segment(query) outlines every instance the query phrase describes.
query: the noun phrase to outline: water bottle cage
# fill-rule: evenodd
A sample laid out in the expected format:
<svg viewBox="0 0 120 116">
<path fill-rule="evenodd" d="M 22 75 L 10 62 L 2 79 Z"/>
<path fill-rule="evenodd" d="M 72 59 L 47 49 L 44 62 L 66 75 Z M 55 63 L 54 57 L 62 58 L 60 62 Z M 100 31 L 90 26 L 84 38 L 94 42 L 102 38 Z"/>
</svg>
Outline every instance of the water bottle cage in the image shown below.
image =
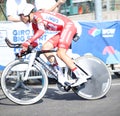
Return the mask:
<svg viewBox="0 0 120 116">
<path fill-rule="evenodd" d="M 77 33 L 76 33 L 73 38 L 73 41 L 76 42 L 80 39 L 80 38 Z"/>
</svg>

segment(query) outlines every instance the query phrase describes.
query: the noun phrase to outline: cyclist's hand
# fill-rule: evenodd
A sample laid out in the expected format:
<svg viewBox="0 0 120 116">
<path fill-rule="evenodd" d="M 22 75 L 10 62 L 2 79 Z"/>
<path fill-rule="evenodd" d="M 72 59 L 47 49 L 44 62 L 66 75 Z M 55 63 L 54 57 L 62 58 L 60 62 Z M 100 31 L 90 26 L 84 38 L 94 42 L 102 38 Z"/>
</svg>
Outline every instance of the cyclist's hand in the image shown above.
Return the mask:
<svg viewBox="0 0 120 116">
<path fill-rule="evenodd" d="M 29 41 L 27 41 L 23 43 L 22 46 L 22 51 L 28 51 L 29 48 L 32 49 L 38 46 L 38 44 L 39 43 L 35 42 L 30 43 Z"/>
<path fill-rule="evenodd" d="M 25 51 L 21 50 L 20 52 L 15 54 L 17 58 L 21 58 L 23 55 L 24 53 L 25 55 Z"/>
<path fill-rule="evenodd" d="M 37 42 L 33 42 L 29 45 L 33 46 L 31 47 L 34 48 L 38 46 L 38 43 Z"/>
<path fill-rule="evenodd" d="M 36 42 L 29 43 L 29 41 L 25 41 L 27 42 L 22 43 L 22 49 L 17 55 L 16 53 L 16 57 L 21 58 L 23 56 L 29 54 L 27 53 L 31 53 L 32 49 L 33 49 L 38 46 L 38 43 Z"/>
<path fill-rule="evenodd" d="M 59 5 L 60 4 L 63 4 L 67 1 L 65 0 L 58 0 Z"/>
<path fill-rule="evenodd" d="M 30 46 L 30 44 L 27 40 L 26 42 L 22 43 L 22 51 L 27 51 L 29 46 Z"/>
<path fill-rule="evenodd" d="M 24 55 L 25 55 L 28 50 L 28 48 L 30 45 L 31 44 L 27 41 L 23 43 L 22 42 L 21 48 L 22 46 L 22 50 L 20 50 L 20 52 L 15 55 L 17 56 L 15 57 L 20 58 Z"/>
</svg>

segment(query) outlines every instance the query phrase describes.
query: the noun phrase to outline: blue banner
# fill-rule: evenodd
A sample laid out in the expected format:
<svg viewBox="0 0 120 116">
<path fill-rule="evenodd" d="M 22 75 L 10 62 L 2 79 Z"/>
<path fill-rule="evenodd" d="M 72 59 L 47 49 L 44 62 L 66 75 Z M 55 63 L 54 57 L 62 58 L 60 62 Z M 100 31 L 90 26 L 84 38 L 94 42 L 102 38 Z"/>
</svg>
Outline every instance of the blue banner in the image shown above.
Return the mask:
<svg viewBox="0 0 120 116">
<path fill-rule="evenodd" d="M 79 22 L 79 23 L 82 27 L 82 32 L 80 38 L 77 42 L 73 42 L 72 47 L 73 53 L 77 53 L 77 54 L 81 55 L 81 56 L 86 54 L 89 53 L 99 58 L 105 62 L 107 64 L 113 64 L 120 63 L 120 21 L 112 21 L 108 22 Z"/>
</svg>

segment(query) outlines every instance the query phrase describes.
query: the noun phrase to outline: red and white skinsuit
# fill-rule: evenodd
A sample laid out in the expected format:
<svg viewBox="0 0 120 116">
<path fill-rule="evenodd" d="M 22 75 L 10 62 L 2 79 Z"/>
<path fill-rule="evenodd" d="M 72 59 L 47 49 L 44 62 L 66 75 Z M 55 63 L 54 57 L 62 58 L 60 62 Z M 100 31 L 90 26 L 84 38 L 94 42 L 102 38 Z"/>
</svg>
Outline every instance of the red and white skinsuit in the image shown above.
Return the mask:
<svg viewBox="0 0 120 116">
<path fill-rule="evenodd" d="M 70 19 L 65 16 L 58 13 L 49 12 L 41 10 L 42 11 L 35 12 L 34 14 L 34 18 L 32 22 L 32 26 L 34 31 L 34 35 L 27 41 L 31 44 L 40 37 L 44 34 L 45 30 L 58 31 L 59 31 L 59 33 L 48 40 L 50 42 L 55 46 L 53 47 L 63 48 L 68 49 L 72 41 L 74 35 L 76 34 L 77 30 L 74 24 Z"/>
</svg>

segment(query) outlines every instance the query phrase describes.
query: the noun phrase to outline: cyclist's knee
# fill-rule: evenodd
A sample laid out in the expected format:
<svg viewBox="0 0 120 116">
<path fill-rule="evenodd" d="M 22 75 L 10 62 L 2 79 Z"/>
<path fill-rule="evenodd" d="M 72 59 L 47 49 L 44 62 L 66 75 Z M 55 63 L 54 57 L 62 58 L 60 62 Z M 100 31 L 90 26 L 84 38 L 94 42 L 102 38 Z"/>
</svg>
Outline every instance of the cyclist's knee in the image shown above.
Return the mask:
<svg viewBox="0 0 120 116">
<path fill-rule="evenodd" d="M 60 59 L 64 59 L 63 58 L 66 54 L 67 53 L 63 50 L 59 50 L 57 51 L 57 55 Z"/>
<path fill-rule="evenodd" d="M 53 49 L 53 44 L 49 43 L 51 42 L 46 42 L 44 45 L 43 43 L 42 50 L 48 50 Z"/>
</svg>

